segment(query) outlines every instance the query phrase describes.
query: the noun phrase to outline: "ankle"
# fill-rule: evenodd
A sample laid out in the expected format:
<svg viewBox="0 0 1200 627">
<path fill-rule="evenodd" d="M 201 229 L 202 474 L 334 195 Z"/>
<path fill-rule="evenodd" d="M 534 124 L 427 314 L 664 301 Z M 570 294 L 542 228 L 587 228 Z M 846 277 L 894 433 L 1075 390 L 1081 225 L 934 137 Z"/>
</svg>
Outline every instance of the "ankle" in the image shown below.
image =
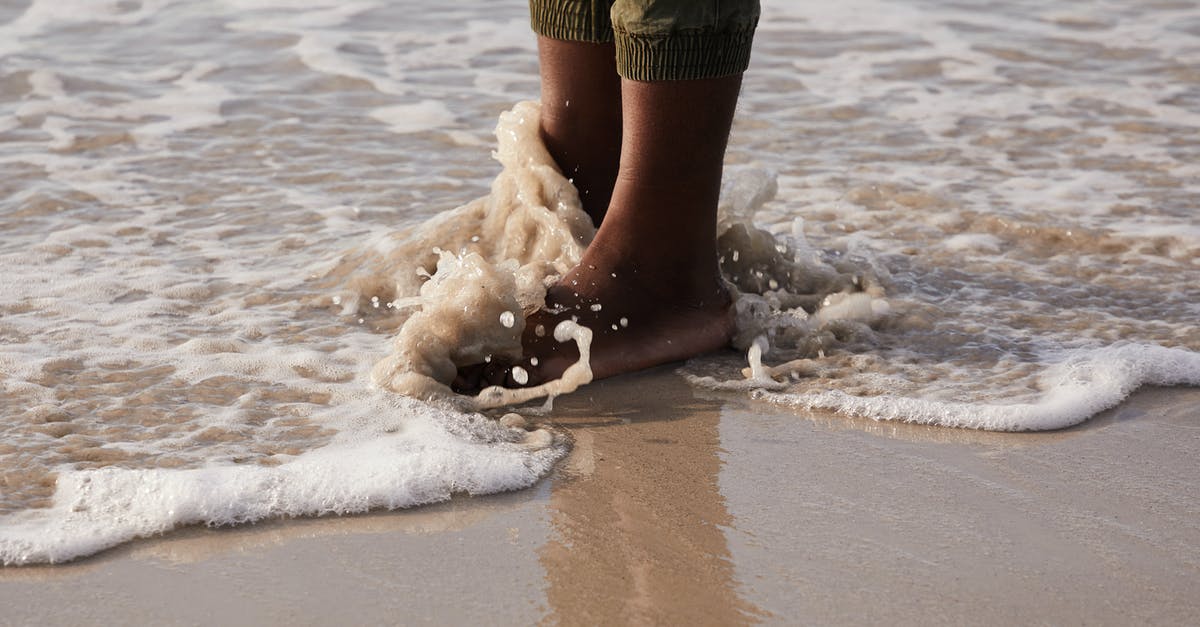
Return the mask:
<svg viewBox="0 0 1200 627">
<path fill-rule="evenodd" d="M 726 284 L 720 273 L 715 247 L 677 253 L 664 252 L 661 242 L 646 244 L 620 239 L 614 242 L 599 236 L 588 248 L 578 268 L 567 275 L 565 284 L 583 293 L 614 290 L 682 307 L 709 306 L 716 302 L 727 302 L 730 297 Z"/>
<path fill-rule="evenodd" d="M 579 194 L 582 207 L 597 226 L 602 222 L 611 200 L 617 174 L 621 138 L 619 130 L 613 135 L 607 135 L 602 132 L 604 125 L 590 127 L 571 123 L 563 124 L 544 118 L 539 130 L 541 140 L 563 175 L 572 182 Z M 618 119 L 616 129 L 620 128 Z"/>
</svg>

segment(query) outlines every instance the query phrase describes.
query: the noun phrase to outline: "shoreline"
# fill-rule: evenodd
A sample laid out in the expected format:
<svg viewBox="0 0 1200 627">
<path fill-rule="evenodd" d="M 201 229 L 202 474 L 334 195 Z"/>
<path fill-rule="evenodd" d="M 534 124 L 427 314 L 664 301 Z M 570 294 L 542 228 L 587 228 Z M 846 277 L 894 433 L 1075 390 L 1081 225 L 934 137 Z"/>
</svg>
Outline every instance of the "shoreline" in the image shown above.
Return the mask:
<svg viewBox="0 0 1200 627">
<path fill-rule="evenodd" d="M 273 624 L 363 621 L 590 624 L 615 622 L 724 624 L 887 621 L 902 623 L 972 624 L 1005 621 L 1188 624 L 1200 614 L 1200 468 L 1193 462 L 1200 450 L 1200 389 L 1149 387 L 1080 426 L 1047 433 L 994 433 L 785 412 L 767 404 L 692 389 L 668 368 L 597 383 L 559 401 L 551 423 L 576 438 L 573 451 L 546 480 L 525 491 L 476 498 L 462 497 L 430 507 L 357 516 L 272 521 L 233 528 L 188 527 L 63 565 L 0 568 L 0 595 L 7 624 L 97 624 L 114 622 Z"/>
</svg>

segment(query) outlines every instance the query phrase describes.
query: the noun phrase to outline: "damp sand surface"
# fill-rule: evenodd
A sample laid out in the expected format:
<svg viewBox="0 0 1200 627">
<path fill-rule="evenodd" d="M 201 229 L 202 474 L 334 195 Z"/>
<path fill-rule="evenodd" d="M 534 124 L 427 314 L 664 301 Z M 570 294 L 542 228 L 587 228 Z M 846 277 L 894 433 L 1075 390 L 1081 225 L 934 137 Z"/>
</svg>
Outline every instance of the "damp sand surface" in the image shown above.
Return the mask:
<svg viewBox="0 0 1200 627">
<path fill-rule="evenodd" d="M 573 435 L 574 449 L 549 478 L 530 490 L 389 513 L 283 521 L 223 529 L 194 527 L 61 566 L 0 570 L 3 624 L 301 624 L 372 623 L 613 624 L 617 623 L 764 624 L 885 622 L 899 624 L 1193 624 L 1200 613 L 1200 468 L 1193 462 L 1200 451 L 1200 390 L 1144 387 L 1125 403 L 1073 429 L 1037 434 L 1003 434 L 888 423 L 827 414 L 803 415 L 706 395 L 665 369 L 593 384 L 574 399 L 563 399 L 554 421 Z"/>
</svg>

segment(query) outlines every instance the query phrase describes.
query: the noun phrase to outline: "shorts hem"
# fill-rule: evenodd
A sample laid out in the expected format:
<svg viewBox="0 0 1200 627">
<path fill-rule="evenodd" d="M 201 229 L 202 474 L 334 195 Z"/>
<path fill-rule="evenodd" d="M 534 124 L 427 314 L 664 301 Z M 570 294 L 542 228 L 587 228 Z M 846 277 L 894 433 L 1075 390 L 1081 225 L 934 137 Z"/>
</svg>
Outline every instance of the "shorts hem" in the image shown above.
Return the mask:
<svg viewBox="0 0 1200 627">
<path fill-rule="evenodd" d="M 537 35 L 559 40 L 604 43 L 615 41 L 607 3 L 600 2 L 582 3 L 570 0 L 530 0 L 531 27 Z"/>
<path fill-rule="evenodd" d="M 617 70 L 623 78 L 640 81 L 683 80 L 715 78 L 743 73 L 748 68 L 755 24 L 747 28 L 717 33 L 704 31 L 671 33 L 667 35 L 644 35 L 615 31 Z"/>
</svg>

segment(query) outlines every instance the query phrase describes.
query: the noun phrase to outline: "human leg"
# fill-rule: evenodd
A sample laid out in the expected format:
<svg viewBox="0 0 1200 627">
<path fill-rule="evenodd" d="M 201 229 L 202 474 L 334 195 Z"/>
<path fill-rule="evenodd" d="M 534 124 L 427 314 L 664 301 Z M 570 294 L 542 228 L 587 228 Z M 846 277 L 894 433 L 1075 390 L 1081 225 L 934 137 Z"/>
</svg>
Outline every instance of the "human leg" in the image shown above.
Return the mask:
<svg viewBox="0 0 1200 627">
<path fill-rule="evenodd" d="M 573 344 L 553 341 L 553 327 L 562 320 L 574 319 L 593 330 L 591 368 L 596 379 L 691 357 L 726 345 L 733 331 L 731 297 L 719 272 L 716 249 L 716 212 L 724 153 L 757 15 L 757 2 L 745 2 L 746 11 L 723 13 L 709 3 L 618 1 L 613 10 L 621 100 L 621 138 L 620 163 L 606 215 L 580 264 L 547 291 L 547 307 L 529 317 L 522 341 L 526 356 L 519 364 L 528 377 L 512 378 L 509 363 L 462 369 L 454 388 L 471 393 L 487 385 L 535 384 L 556 377 L 579 357 Z M 565 66 L 551 75 L 570 74 L 571 56 L 556 56 Z"/>
<path fill-rule="evenodd" d="M 615 48 L 612 42 L 567 41 L 539 35 L 538 40 L 541 93 L 540 135 L 544 144 L 564 175 L 571 179 L 579 194 L 582 205 L 597 226 L 601 224 L 608 207 L 617 173 L 621 146 L 621 101 L 620 78 L 616 71 Z"/>
<path fill-rule="evenodd" d="M 571 179 L 579 194 L 583 208 L 599 227 L 607 210 L 616 176 L 621 144 L 621 111 L 620 78 L 616 69 L 616 55 L 610 14 L 612 0 L 530 0 L 531 24 L 538 36 L 539 68 L 541 87 L 540 134 L 544 144 L 564 175 Z"/>
</svg>

